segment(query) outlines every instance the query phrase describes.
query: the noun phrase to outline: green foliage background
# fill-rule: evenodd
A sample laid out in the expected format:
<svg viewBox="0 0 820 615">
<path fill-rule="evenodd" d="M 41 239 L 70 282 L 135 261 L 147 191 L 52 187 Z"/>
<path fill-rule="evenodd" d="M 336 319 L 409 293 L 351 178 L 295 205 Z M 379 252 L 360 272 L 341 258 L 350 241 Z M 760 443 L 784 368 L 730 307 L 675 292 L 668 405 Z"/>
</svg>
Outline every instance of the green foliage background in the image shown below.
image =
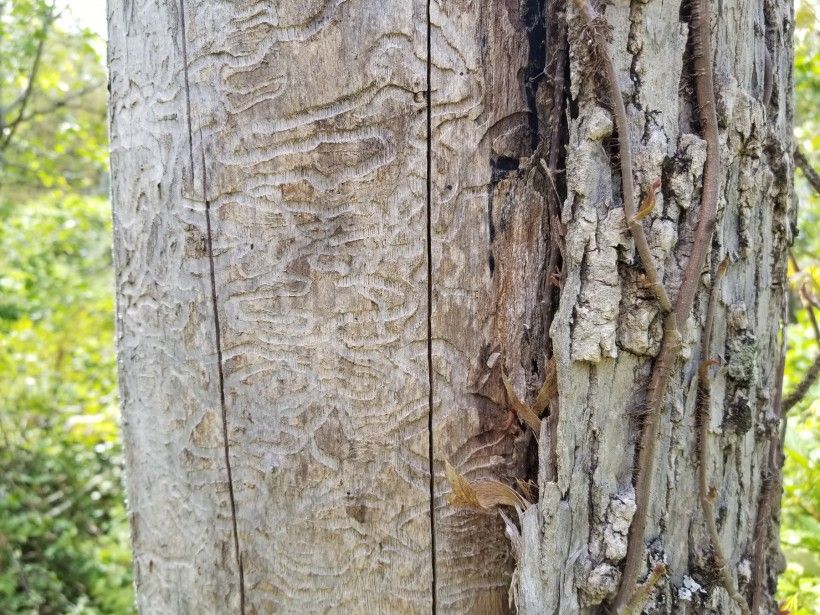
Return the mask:
<svg viewBox="0 0 820 615">
<path fill-rule="evenodd" d="M 794 615 L 820 614 L 820 468 L 820 404 L 817 384 L 789 416 L 785 442 L 784 491 L 781 515 L 781 544 L 787 559 L 787 569 L 779 582 L 779 591 L 783 599 L 783 609 Z M 815 0 L 798 0 L 795 4 L 795 141 L 816 169 L 820 168 L 820 30 L 818 19 L 820 4 Z M 820 196 L 813 191 L 801 173 L 796 172 L 795 186 L 799 203 L 798 225 L 800 232 L 792 251 L 802 271 L 791 270 L 792 289 L 796 289 L 803 285 L 816 298 L 820 280 Z M 789 392 L 800 381 L 819 350 L 806 308 L 795 291 L 792 300 L 791 324 L 787 331 L 788 347 L 784 389 Z"/>
<path fill-rule="evenodd" d="M 74 27 L 46 0 L 0 0 L 0 256 L 0 614 L 125 614 L 134 612 L 128 526 L 124 507 L 116 389 L 110 213 L 107 197 L 106 77 L 100 39 L 90 31 Z"/>
<path fill-rule="evenodd" d="M 0 614 L 124 614 L 133 613 L 129 537 L 124 504 L 116 390 L 110 214 L 107 198 L 106 80 L 101 41 L 91 31 L 68 25 L 48 0 L 0 0 L 0 279 Z M 796 615 L 820 614 L 820 474 L 818 470 L 820 406 L 816 388 L 791 414 L 787 433 L 781 541 L 789 563 L 779 585 L 784 608 Z M 796 7 L 796 139 L 817 168 L 820 149 L 820 54 L 817 0 L 798 0 Z M 802 271 L 791 271 L 794 289 L 802 285 L 814 293 L 820 280 L 820 199 L 797 173 L 801 234 L 793 251 Z M 794 293 L 785 389 L 794 388 L 818 351 L 806 311 Z M 29 89 L 33 63 L 39 67 Z"/>
</svg>

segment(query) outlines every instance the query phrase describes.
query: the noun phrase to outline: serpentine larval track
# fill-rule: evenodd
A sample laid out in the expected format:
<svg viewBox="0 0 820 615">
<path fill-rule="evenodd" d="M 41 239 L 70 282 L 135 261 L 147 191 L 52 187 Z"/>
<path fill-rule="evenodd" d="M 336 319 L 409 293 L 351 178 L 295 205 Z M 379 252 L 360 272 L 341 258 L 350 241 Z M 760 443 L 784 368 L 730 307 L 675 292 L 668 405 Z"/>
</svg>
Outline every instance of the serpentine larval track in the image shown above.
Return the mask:
<svg viewBox="0 0 820 615">
<path fill-rule="evenodd" d="M 452 510 L 446 503 L 445 458 L 469 477 L 510 477 L 519 471 L 524 437 L 505 405 L 499 376 L 502 363 L 523 393 L 531 363 L 522 341 L 530 314 L 498 311 L 501 299 L 519 293 L 534 310 L 535 296 L 512 276 L 512 237 L 533 244 L 529 273 L 537 273 L 544 256 L 539 197 L 524 173 L 494 179 L 491 158 L 519 159 L 530 154 L 529 110 L 521 77 L 529 55 L 517 3 L 401 0 L 283 0 L 279 2 L 210 0 L 114 0 L 110 1 L 111 135 L 123 419 L 140 604 L 145 613 L 244 612 L 426 613 L 490 613 L 505 612 L 512 561 L 497 518 Z M 428 419 L 433 412 L 433 501 L 431 505 Z M 436 553 L 432 553 L 430 508 L 435 512 Z M 432 356 L 433 403 L 430 407 L 428 353 Z M 428 297 L 428 257 L 433 263 Z"/>
</svg>

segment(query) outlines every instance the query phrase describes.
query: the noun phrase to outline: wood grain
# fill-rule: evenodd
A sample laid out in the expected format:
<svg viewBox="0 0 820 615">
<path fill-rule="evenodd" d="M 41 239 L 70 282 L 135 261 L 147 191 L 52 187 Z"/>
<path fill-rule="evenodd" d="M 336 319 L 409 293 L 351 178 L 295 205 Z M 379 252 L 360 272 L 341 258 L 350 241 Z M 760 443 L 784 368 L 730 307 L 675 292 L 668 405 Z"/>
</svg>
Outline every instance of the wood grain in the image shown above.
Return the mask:
<svg viewBox="0 0 820 615">
<path fill-rule="evenodd" d="M 229 492 L 224 458 L 206 242 L 204 206 L 181 195 L 193 178 L 188 137 L 181 22 L 177 4 L 158 0 L 138 3 L 111 2 L 109 9 L 112 191 L 114 219 L 120 390 L 122 399 L 122 425 L 126 453 L 128 501 L 134 548 L 138 606 L 143 613 L 234 612 L 238 606 L 238 575 L 234 564 Z"/>
<path fill-rule="evenodd" d="M 521 330 L 535 299 L 517 277 L 539 269 L 537 248 L 523 271 L 511 265 L 530 246 L 542 246 L 538 197 L 526 182 L 499 176 L 499 166 L 528 154 L 533 144 L 524 86 L 518 71 L 528 63 L 527 48 L 514 39 L 523 17 L 511 4 L 431 4 L 419 1 L 227 2 L 185 0 L 153 4 L 115 2 L 112 9 L 113 141 L 119 265 L 121 314 L 130 314 L 140 302 L 191 303 L 191 308 L 154 312 L 151 332 L 122 325 L 123 400 L 125 420 L 140 421 L 139 430 L 127 433 L 130 464 L 137 469 L 151 453 L 151 425 L 183 411 L 186 395 L 192 396 L 194 437 L 207 430 L 212 477 L 196 494 L 216 499 L 207 511 L 220 517 L 220 542 L 195 556 L 222 573 L 221 595 L 206 598 L 218 612 L 429 612 L 434 604 L 433 564 L 439 565 L 434 595 L 440 612 L 504 613 L 512 563 L 501 525 L 492 517 L 455 513 L 446 504 L 441 464 L 448 458 L 469 475 L 495 474 L 509 480 L 520 465 L 521 431 L 499 395 L 501 365 L 522 383 Z M 134 518 L 144 515 L 140 503 L 147 494 L 177 488 L 185 500 L 195 488 L 184 479 L 190 465 L 185 459 L 174 464 L 183 475 L 154 482 L 129 469 Z M 180 269 L 160 286 L 131 293 L 125 276 L 133 269 L 152 276 Z M 174 107 L 157 141 L 138 148 L 128 135 L 151 136 L 153 114 Z M 198 327 L 146 341 L 181 318 L 175 311 L 187 311 Z M 147 580 L 138 590 L 144 606 L 165 605 Z M 435 501 L 430 505 L 430 411 L 433 417 Z M 522 293 L 530 302 L 496 318 L 496 310 Z M 205 599 L 194 581 L 179 589 L 194 605 Z M 167 380 L 182 364 L 200 367 L 189 379 Z M 176 432 L 167 448 L 176 456 L 187 445 Z M 148 394 L 159 396 L 153 421 L 144 401 Z M 128 55 L 144 36 L 150 43 L 137 59 Z M 165 78 L 167 91 L 147 97 L 141 88 L 159 86 Z M 438 520 L 434 554 L 430 510 L 434 505 Z M 164 245 L 182 231 L 196 235 L 178 244 Z M 147 231 L 153 215 L 162 216 L 166 226 Z M 138 535 L 134 546 L 140 558 L 148 546 Z M 124 188 L 151 181 L 154 192 Z M 174 509 L 158 505 L 154 513 L 174 517 Z M 142 198 L 154 213 L 131 209 Z M 486 362 L 502 353 L 506 358 L 488 369 Z M 172 542 L 188 539 L 184 532 L 163 538 Z M 203 521 L 194 517 L 186 530 L 194 532 Z M 488 57 L 480 41 L 486 36 L 493 51 Z M 163 567 L 155 583 L 169 583 Z M 494 246 L 489 227 L 501 228 Z M 489 269 L 492 258 L 500 269 L 495 278 Z"/>
<path fill-rule="evenodd" d="M 543 179 L 529 158 L 538 139 L 534 132 L 535 116 L 526 96 L 530 50 L 527 34 L 528 16 L 522 3 L 494 1 L 477 2 L 467 0 L 431 3 L 431 117 L 432 195 L 431 206 L 433 294 L 432 327 L 436 504 L 438 606 L 441 613 L 506 613 L 513 560 L 499 515 L 452 508 L 445 498 L 450 489 L 443 477 L 445 459 L 469 479 L 495 478 L 511 484 L 526 475 L 525 451 L 528 437 L 509 408 L 501 379 L 502 369 L 510 375 L 519 396 L 527 399 L 540 386 L 546 345 L 545 336 L 539 337 L 539 287 L 546 261 Z"/>
<path fill-rule="evenodd" d="M 248 612 L 425 612 L 431 609 L 432 584 L 427 435 L 426 235 L 426 14 L 422 2 L 293 2 L 276 3 L 186 2 L 194 148 L 204 162 L 204 196 L 213 212 L 215 274 L 224 358 L 227 428 Z"/>
<path fill-rule="evenodd" d="M 111 137 L 120 370 L 129 498 L 139 607 L 143 613 L 505 613 L 514 561 L 497 515 L 457 510 L 448 505 L 444 461 L 472 479 L 492 477 L 508 482 L 540 473 L 540 501 L 524 514 L 517 594 L 522 613 L 592 613 L 614 595 L 634 504 L 630 475 L 646 377 L 659 345 L 660 323 L 624 224 L 612 121 L 578 17 L 552 2 L 548 14 L 568 21 L 568 42 L 562 27 L 538 22 L 543 3 L 506 0 L 110 0 Z M 717 489 L 718 531 L 740 592 L 747 591 L 750 539 L 770 435 L 778 324 L 784 313 L 785 248 L 791 240 L 790 11 L 782 0 L 755 5 L 730 0 L 713 22 L 722 162 L 720 217 L 712 258 L 733 258 L 718 300 L 712 351 L 726 362 L 713 378 L 710 475 Z M 662 276 L 673 298 L 689 252 L 702 175 L 704 147 L 695 126 L 686 48 L 688 33 L 678 0 L 607 4 L 616 76 L 626 96 L 637 189 L 663 179 L 656 209 L 642 221 Z M 708 554 L 695 503 L 694 376 L 708 279 L 704 278 L 662 412 L 646 546 L 670 571 L 651 597 L 650 612 L 730 611 L 729 596 L 708 583 Z M 560 412 L 543 424 L 536 469 L 531 439 L 508 408 L 500 373 L 507 372 L 517 396 L 530 402 L 543 381 L 549 344 L 557 366 Z M 566 228 L 562 275 L 556 277 L 557 314 L 546 314 L 550 231 L 544 198 L 565 190 L 559 225 Z M 569 70 L 548 66 L 547 74 L 567 81 L 566 117 L 562 97 L 542 88 L 545 44 L 556 48 L 569 46 Z M 568 144 L 549 182 L 541 171 L 538 142 L 562 143 L 565 121 Z M 776 542 L 766 547 L 768 581 L 777 571 Z M 766 56 L 776 71 L 766 81 Z"/>
</svg>

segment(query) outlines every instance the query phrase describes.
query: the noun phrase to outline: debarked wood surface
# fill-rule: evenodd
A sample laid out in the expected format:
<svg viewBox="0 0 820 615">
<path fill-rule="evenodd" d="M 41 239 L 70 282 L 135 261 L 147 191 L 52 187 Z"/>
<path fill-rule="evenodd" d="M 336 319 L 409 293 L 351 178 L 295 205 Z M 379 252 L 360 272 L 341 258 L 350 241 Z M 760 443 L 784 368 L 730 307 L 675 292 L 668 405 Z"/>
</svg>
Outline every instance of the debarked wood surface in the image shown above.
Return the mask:
<svg viewBox="0 0 820 615">
<path fill-rule="evenodd" d="M 424 613 L 432 610 L 434 557 L 439 612 L 505 613 L 513 561 L 498 517 L 454 510 L 446 504 L 445 459 L 469 477 L 511 478 L 521 470 L 523 432 L 503 402 L 501 363 L 522 384 L 521 334 L 535 302 L 535 289 L 523 279 L 543 262 L 542 198 L 523 182 L 499 183 L 493 159 L 515 160 L 532 152 L 532 123 L 524 81 L 529 54 L 518 3 L 432 2 L 416 0 L 341 0 L 268 2 L 117 0 L 110 2 L 111 126 L 121 384 L 139 605 L 145 613 L 279 612 Z M 517 233 L 514 246 L 492 256 L 491 234 L 509 229 Z M 495 313 L 501 295 L 516 296 L 507 311 Z M 430 423 L 432 427 L 433 520 L 431 524 Z M 504 206 L 515 200 L 528 203 L 524 210 Z"/>
</svg>

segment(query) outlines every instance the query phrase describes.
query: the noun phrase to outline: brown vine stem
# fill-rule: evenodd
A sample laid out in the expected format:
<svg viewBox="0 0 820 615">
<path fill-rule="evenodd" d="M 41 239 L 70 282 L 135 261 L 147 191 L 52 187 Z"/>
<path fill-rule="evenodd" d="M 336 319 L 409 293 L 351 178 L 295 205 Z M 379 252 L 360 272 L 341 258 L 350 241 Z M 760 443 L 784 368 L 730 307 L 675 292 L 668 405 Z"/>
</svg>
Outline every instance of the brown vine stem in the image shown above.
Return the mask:
<svg viewBox="0 0 820 615">
<path fill-rule="evenodd" d="M 599 57 L 602 61 L 611 99 L 612 109 L 618 136 L 624 210 L 627 223 L 643 265 L 646 276 L 665 316 L 661 351 L 655 365 L 648 389 L 646 409 L 637 462 L 634 473 L 636 497 L 636 511 L 630 529 L 627 556 L 620 586 L 613 606 L 616 613 L 620 613 L 629 608 L 638 590 L 637 582 L 644 555 L 643 545 L 651 482 L 651 476 L 658 425 L 658 416 L 664 389 L 671 373 L 671 368 L 680 346 L 679 327 L 670 300 L 657 271 L 641 221 L 636 217 L 634 186 L 632 172 L 632 153 L 628 120 L 614 65 L 601 22 L 603 18 L 593 12 L 586 0 L 574 0 L 576 6 L 589 28 Z"/>
<path fill-rule="evenodd" d="M 634 188 L 632 174 L 632 154 L 628 120 L 613 62 L 604 33 L 603 18 L 593 12 L 586 0 L 573 0 L 590 30 L 597 53 L 602 62 L 610 92 L 610 97 L 618 135 L 625 216 L 653 292 L 665 314 L 664 331 L 660 353 L 654 366 L 647 392 L 646 410 L 633 474 L 636 496 L 636 512 L 630 525 L 627 554 L 620 585 L 613 604 L 613 611 L 620 614 L 629 609 L 638 591 L 637 582 L 644 558 L 644 538 L 651 487 L 651 478 L 658 427 L 658 417 L 665 388 L 671 373 L 671 369 L 680 346 L 678 319 L 672 309 L 671 303 L 658 275 L 641 222 L 636 219 Z M 704 194 L 708 186 L 704 177 Z"/>
<path fill-rule="evenodd" d="M 640 615 L 650 596 L 653 589 L 667 572 L 666 566 L 662 563 L 655 565 L 644 583 L 639 585 L 624 610 L 624 615 Z"/>
<path fill-rule="evenodd" d="M 720 283 L 728 266 L 728 260 L 724 259 L 718 267 L 713 280 L 701 345 L 701 363 L 698 373 L 698 408 L 697 412 L 698 428 L 698 457 L 699 461 L 698 474 L 699 496 L 705 523 L 709 536 L 714 563 L 724 587 L 731 598 L 735 601 L 743 615 L 750 615 L 749 607 L 744 597 L 740 594 L 728 569 L 727 562 L 723 553 L 717 528 L 714 506 L 715 490 L 709 485 L 708 472 L 708 464 L 710 455 L 709 442 L 709 435 L 711 396 L 711 382 L 709 374 L 709 367 L 714 361 L 708 360 Z"/>
<path fill-rule="evenodd" d="M 655 362 L 647 391 L 643 424 L 633 471 L 636 499 L 636 511 L 629 529 L 627 552 L 620 586 L 613 602 L 614 612 L 622 612 L 635 592 L 637 580 L 644 561 L 645 549 L 645 532 L 649 508 L 660 413 L 665 392 L 680 346 L 680 332 L 686 327 L 700 282 L 701 275 L 711 243 L 716 221 L 720 165 L 717 121 L 712 64 L 709 0 L 694 0 L 691 17 L 691 29 L 693 40 L 693 64 L 701 128 L 707 147 L 698 222 L 690 256 L 685 269 L 673 313 L 667 316 L 660 352 Z M 613 93 L 616 115 L 624 109 L 619 91 Z M 607 73 L 613 73 L 611 58 L 603 45 L 600 53 L 607 58 Z M 583 5 L 585 14 L 592 15 L 583 0 L 575 0 L 577 4 Z M 631 184 L 631 175 L 624 173 L 624 185 Z M 622 148 L 622 165 L 625 151 L 628 157 L 632 153 Z M 626 140 L 626 133 L 622 133 L 621 146 Z M 611 87 L 617 87 L 610 77 Z M 602 40 L 602 35 L 596 35 L 598 41 Z"/>
<path fill-rule="evenodd" d="M 593 12 L 586 0 L 573 1 L 586 22 L 604 69 L 610 91 L 616 126 L 618 131 L 624 206 L 627 221 L 652 289 L 666 317 L 660 352 L 654 364 L 647 391 L 642 428 L 633 473 L 636 496 L 636 511 L 629 529 L 627 553 L 620 586 L 613 602 L 613 611 L 620 613 L 629 606 L 638 589 L 637 582 L 644 561 L 645 547 L 644 539 L 649 507 L 660 412 L 665 392 L 681 343 L 680 334 L 689 318 L 715 228 L 718 195 L 719 157 L 718 130 L 712 69 L 711 36 L 709 21 L 709 0 L 695 0 L 692 11 L 693 60 L 701 128 L 707 147 L 698 223 L 690 255 L 673 309 L 656 269 L 640 220 L 636 219 L 634 188 L 632 174 L 632 156 L 627 117 L 614 66 L 605 36 L 602 18 Z"/>
</svg>

